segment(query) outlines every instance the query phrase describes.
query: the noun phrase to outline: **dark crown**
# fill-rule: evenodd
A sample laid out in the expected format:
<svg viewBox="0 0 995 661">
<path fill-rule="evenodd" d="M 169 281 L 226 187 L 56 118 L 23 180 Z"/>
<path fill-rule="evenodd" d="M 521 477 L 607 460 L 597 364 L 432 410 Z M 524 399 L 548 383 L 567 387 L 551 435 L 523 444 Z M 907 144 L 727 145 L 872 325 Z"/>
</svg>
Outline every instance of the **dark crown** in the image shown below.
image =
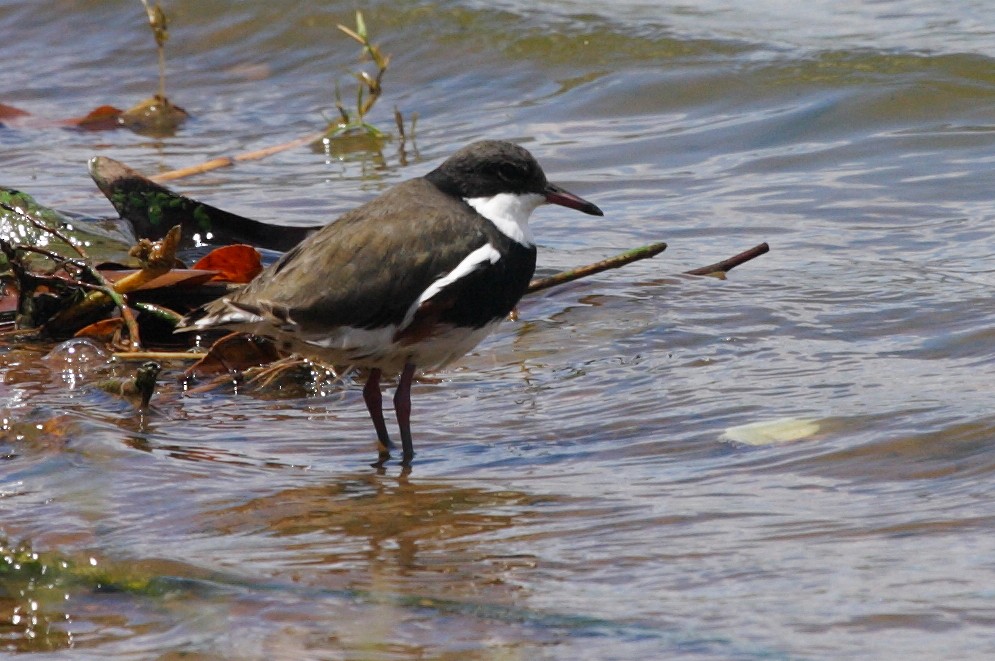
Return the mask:
<svg viewBox="0 0 995 661">
<path fill-rule="evenodd" d="M 521 194 L 526 193 L 543 194 L 548 181 L 537 161 L 527 150 L 513 143 L 494 140 L 485 140 L 472 143 L 456 152 L 434 170 L 426 175 L 427 179 L 445 192 L 466 198 L 491 196 L 501 193 Z"/>
</svg>

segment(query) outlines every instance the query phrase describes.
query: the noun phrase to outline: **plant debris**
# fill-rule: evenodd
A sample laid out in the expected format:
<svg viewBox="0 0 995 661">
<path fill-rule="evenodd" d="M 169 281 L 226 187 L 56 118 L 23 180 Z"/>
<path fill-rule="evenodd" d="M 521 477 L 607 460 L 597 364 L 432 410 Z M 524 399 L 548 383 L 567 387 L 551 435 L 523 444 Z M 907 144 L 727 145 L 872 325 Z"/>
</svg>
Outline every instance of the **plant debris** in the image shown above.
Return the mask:
<svg viewBox="0 0 995 661">
<path fill-rule="evenodd" d="M 155 392 L 158 376 L 161 370 L 161 365 L 154 361 L 148 361 L 141 364 L 133 376 L 122 378 L 105 380 L 98 383 L 98 387 L 106 392 L 123 398 L 133 403 L 140 411 L 147 411 L 151 398 Z"/>
</svg>

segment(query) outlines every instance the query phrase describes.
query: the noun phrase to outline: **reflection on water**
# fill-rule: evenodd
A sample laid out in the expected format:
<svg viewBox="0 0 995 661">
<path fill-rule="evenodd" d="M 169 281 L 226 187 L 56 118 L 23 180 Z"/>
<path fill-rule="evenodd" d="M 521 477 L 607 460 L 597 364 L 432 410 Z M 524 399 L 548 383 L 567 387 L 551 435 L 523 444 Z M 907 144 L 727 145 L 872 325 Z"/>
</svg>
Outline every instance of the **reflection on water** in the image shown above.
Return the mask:
<svg viewBox="0 0 995 661">
<path fill-rule="evenodd" d="M 450 483 L 423 482 L 406 476 L 394 479 L 367 472 L 311 488 L 283 490 L 230 507 L 203 513 L 201 523 L 228 537 L 261 534 L 278 538 L 280 548 L 294 547 L 298 551 L 288 556 L 267 556 L 271 571 L 295 574 L 300 568 L 309 567 L 308 583 L 347 574 L 350 588 L 367 588 L 379 583 L 393 590 L 408 589 L 408 583 L 426 597 L 449 599 L 475 596 L 483 584 L 493 594 L 512 577 L 514 567 L 532 568 L 537 562 L 525 554 L 503 559 L 482 554 L 477 537 L 497 535 L 516 525 L 528 525 L 529 509 L 542 500 L 522 493 L 461 488 Z M 444 576 L 444 589 L 439 590 L 432 575 Z"/>
<path fill-rule="evenodd" d="M 86 650 L 112 644 L 121 652 L 142 653 L 162 644 L 162 636 L 176 635 L 174 620 L 194 619 L 179 633 L 193 649 L 214 644 L 221 633 L 227 655 L 254 655 L 261 644 L 266 654 L 309 653 L 329 646 L 383 653 L 398 649 L 421 655 L 442 644 L 460 646 L 489 636 L 515 658 L 530 658 L 530 649 L 555 643 L 560 637 L 613 634 L 646 641 L 664 638 L 664 632 L 655 627 L 527 608 L 528 577 L 539 570 L 539 558 L 529 553 L 497 552 L 488 539 L 508 538 L 510 532 L 535 524 L 534 510 L 565 504 L 517 491 L 461 487 L 450 482 L 391 477 L 364 471 L 235 503 L 203 509 L 194 520 L 186 520 L 182 554 L 138 560 L 40 555 L 23 546 L 20 555 L 34 559 L 32 564 L 9 563 L 4 577 L 8 588 L 21 585 L 21 598 L 9 600 L 14 616 L 5 629 L 8 650 L 34 651 L 72 647 Z M 146 544 L 163 532 L 145 528 Z M 253 639 L 241 640 L 239 632 L 246 629 Z M 205 563 L 218 568 L 210 573 L 201 568 Z M 17 614 L 27 612 L 30 623 Z"/>
</svg>

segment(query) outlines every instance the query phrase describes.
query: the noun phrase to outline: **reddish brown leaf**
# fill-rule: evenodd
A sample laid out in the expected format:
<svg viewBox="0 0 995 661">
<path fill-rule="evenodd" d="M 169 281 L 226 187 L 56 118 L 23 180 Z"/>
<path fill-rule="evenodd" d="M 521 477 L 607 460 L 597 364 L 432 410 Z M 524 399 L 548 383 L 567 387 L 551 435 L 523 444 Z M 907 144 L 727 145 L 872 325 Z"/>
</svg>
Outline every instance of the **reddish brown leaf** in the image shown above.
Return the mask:
<svg viewBox="0 0 995 661">
<path fill-rule="evenodd" d="M 238 333 L 233 333 L 218 340 L 203 358 L 186 370 L 185 374 L 187 378 L 194 376 L 205 376 L 242 370 L 270 363 L 282 357 L 275 344 L 269 339 Z"/>
<path fill-rule="evenodd" d="M 8 119 L 27 116 L 29 113 L 20 109 L 6 104 L 0 103 L 0 119 Z"/>
<path fill-rule="evenodd" d="M 262 266 L 260 254 L 254 247 L 243 244 L 236 244 L 222 247 L 214 250 L 194 264 L 193 268 L 216 271 L 219 273 L 213 279 L 236 283 L 248 283 L 262 271 Z"/>
<path fill-rule="evenodd" d="M 121 109 L 108 105 L 103 105 L 96 108 L 83 117 L 66 120 L 65 124 L 69 126 L 73 126 L 83 130 L 92 131 L 107 130 L 119 128 L 120 124 L 119 120 L 122 113 Z"/>
<path fill-rule="evenodd" d="M 102 342 L 111 342 L 114 338 L 116 333 L 123 327 L 124 323 L 123 318 L 117 317 L 100 320 L 82 328 L 75 333 L 73 337 L 87 337 L 95 339 Z"/>
</svg>

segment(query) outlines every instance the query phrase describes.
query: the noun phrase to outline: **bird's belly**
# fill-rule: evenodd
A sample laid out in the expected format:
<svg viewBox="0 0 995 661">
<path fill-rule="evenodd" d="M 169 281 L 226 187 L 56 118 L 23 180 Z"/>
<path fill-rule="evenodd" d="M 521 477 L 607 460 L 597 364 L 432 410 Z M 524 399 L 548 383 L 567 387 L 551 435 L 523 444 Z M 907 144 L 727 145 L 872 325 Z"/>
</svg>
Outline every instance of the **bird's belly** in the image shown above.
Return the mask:
<svg viewBox="0 0 995 661">
<path fill-rule="evenodd" d="M 441 324 L 435 327 L 432 333 L 414 342 L 407 343 L 396 338 L 397 326 L 392 326 L 376 329 L 338 328 L 336 333 L 323 337 L 297 337 L 290 340 L 284 347 L 295 353 L 340 367 L 378 368 L 387 373 L 400 371 L 406 363 L 413 363 L 421 372 L 441 368 L 459 358 L 471 350 L 500 324 L 503 319 L 497 319 L 479 328 L 470 328 Z"/>
</svg>

